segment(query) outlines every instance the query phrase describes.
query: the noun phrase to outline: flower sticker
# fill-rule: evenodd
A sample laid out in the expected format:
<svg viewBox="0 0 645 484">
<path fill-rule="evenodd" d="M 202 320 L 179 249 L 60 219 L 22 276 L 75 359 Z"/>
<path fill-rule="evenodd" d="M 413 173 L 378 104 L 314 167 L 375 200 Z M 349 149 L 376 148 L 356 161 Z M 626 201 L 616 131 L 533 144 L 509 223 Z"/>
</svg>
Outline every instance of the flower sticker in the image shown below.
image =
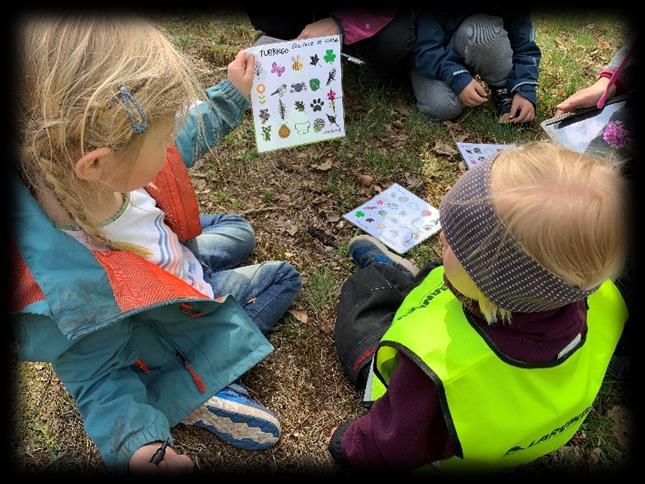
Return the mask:
<svg viewBox="0 0 645 484">
<path fill-rule="evenodd" d="M 324 57 L 323 57 L 326 63 L 333 63 L 336 57 L 335 53 L 334 53 L 333 49 L 327 49 Z"/>
<path fill-rule="evenodd" d="M 335 97 L 336 99 L 336 94 L 334 90 L 333 92 L 333 88 L 332 90 L 331 88 L 327 94 L 327 99 L 328 97 L 329 101 L 334 101 Z"/>
<path fill-rule="evenodd" d="M 605 142 L 614 148 L 623 148 L 625 145 L 627 135 L 627 131 L 624 127 L 622 121 L 610 121 L 607 125 L 603 133 L 603 138 Z"/>
</svg>

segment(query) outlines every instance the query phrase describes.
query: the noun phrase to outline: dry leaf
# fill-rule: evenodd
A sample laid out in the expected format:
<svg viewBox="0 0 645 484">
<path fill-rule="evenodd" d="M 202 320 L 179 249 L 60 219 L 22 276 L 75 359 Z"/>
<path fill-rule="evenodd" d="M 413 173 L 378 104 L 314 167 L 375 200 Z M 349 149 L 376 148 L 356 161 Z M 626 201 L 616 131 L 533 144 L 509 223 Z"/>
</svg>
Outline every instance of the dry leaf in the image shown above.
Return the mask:
<svg viewBox="0 0 645 484">
<path fill-rule="evenodd" d="M 436 142 L 436 143 L 433 149 L 437 154 L 441 154 L 451 156 L 458 154 L 457 150 L 449 144 L 440 140 Z"/>
<path fill-rule="evenodd" d="M 409 188 L 413 188 L 422 184 L 422 180 L 418 178 L 410 176 L 410 175 L 411 174 L 407 173 L 405 175 L 405 179 L 406 183 Z"/>
<path fill-rule="evenodd" d="M 296 255 L 290 252 L 285 252 L 284 255 L 287 258 L 295 257 L 293 256 Z"/>
<path fill-rule="evenodd" d="M 331 223 L 335 223 L 340 221 L 340 216 L 334 213 L 328 213 L 325 218 L 326 222 Z"/>
<path fill-rule="evenodd" d="M 393 126 L 399 129 L 403 129 L 405 128 L 405 124 L 403 122 L 399 120 L 396 120 L 392 122 L 392 124 Z"/>
<path fill-rule="evenodd" d="M 499 118 L 499 123 L 502 124 L 506 124 L 511 123 L 510 113 L 503 113 Z"/>
<path fill-rule="evenodd" d="M 452 137 L 455 142 L 463 142 L 468 138 L 468 134 L 464 128 L 458 123 L 453 122 L 449 121 L 445 121 L 444 123 Z"/>
<path fill-rule="evenodd" d="M 600 448 L 595 448 L 591 451 L 589 459 L 590 464 L 598 464 L 599 461 L 602 454 L 602 449 Z"/>
<path fill-rule="evenodd" d="M 308 321 L 309 316 L 308 315 L 307 311 L 303 310 L 294 309 L 290 309 L 288 312 L 297 320 L 301 322 L 306 324 Z"/>
<path fill-rule="evenodd" d="M 365 186 L 370 186 L 373 182 L 373 177 L 369 175 L 359 175 L 359 177 L 358 177 L 361 184 Z"/>
<path fill-rule="evenodd" d="M 329 159 L 323 163 L 319 165 L 313 165 L 314 168 L 320 171 L 327 171 L 331 169 L 332 167 L 332 161 Z"/>
<path fill-rule="evenodd" d="M 467 169 L 467 168 L 466 164 L 462 161 L 461 160 L 458 164 L 459 171 L 463 174 L 466 173 Z"/>
<path fill-rule="evenodd" d="M 336 226 L 336 228 L 341 229 L 345 226 L 345 222 L 341 220 Z"/>
</svg>

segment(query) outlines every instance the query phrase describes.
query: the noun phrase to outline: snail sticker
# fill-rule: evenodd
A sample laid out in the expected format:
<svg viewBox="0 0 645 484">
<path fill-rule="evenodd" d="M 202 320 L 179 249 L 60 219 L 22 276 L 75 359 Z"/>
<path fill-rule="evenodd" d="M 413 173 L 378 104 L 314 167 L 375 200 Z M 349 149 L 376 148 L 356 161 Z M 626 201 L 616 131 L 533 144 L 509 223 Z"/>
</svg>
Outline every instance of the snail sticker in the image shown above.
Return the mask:
<svg viewBox="0 0 645 484">
<path fill-rule="evenodd" d="M 341 55 L 341 36 L 335 35 L 314 38 L 264 43 L 258 43 L 247 49 L 255 56 L 256 64 L 251 92 L 255 138 L 258 152 L 262 153 L 267 151 L 335 139 L 345 135 Z"/>
</svg>

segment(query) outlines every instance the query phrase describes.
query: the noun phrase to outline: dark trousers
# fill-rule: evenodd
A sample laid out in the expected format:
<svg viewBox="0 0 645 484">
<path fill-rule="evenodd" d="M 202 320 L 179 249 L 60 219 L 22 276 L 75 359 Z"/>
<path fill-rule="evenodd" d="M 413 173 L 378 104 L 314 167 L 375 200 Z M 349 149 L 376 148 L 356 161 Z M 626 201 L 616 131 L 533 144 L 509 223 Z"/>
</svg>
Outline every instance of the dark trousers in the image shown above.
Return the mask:
<svg viewBox="0 0 645 484">
<path fill-rule="evenodd" d="M 340 301 L 338 306 L 335 330 L 335 344 L 337 353 L 345 374 L 358 390 L 364 388 L 371 359 L 381 338 L 389 327 L 397 310 L 410 291 L 421 282 L 439 263 L 430 263 L 420 271 L 416 277 L 412 278 L 409 273 L 401 271 L 389 265 L 381 264 L 372 264 L 355 272 L 344 283 L 341 289 Z"/>
<path fill-rule="evenodd" d="M 408 67 L 408 55 L 413 48 L 416 37 L 416 18 L 412 9 L 402 8 L 387 26 L 371 37 L 348 46 L 344 46 L 343 50 L 364 60 L 378 68 L 386 70 L 389 74 L 397 74 Z M 298 36 L 306 25 L 330 16 L 333 11 L 343 5 L 329 5 L 326 9 L 303 8 L 299 9 L 290 7 L 288 12 L 275 8 L 260 7 L 256 5 L 246 5 L 245 10 L 254 28 L 270 36 L 282 39 L 292 39 Z"/>
</svg>

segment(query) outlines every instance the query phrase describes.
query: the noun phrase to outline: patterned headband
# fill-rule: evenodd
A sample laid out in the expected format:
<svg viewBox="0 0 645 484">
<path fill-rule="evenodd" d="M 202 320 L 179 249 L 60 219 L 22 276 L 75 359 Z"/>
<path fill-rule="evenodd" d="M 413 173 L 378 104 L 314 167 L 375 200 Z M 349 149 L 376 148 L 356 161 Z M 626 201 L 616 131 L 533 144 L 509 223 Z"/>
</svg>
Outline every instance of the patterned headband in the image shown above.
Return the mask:
<svg viewBox="0 0 645 484">
<path fill-rule="evenodd" d="M 445 236 L 455 255 L 473 281 L 486 297 L 499 307 L 514 312 L 536 312 L 554 309 L 585 298 L 596 289 L 584 290 L 575 287 L 548 271 L 533 258 L 524 252 L 517 241 L 500 220 L 493 206 L 490 192 L 491 170 L 494 160 L 489 160 L 474 167 L 464 174 L 445 196 L 440 205 L 440 221 Z"/>
</svg>

